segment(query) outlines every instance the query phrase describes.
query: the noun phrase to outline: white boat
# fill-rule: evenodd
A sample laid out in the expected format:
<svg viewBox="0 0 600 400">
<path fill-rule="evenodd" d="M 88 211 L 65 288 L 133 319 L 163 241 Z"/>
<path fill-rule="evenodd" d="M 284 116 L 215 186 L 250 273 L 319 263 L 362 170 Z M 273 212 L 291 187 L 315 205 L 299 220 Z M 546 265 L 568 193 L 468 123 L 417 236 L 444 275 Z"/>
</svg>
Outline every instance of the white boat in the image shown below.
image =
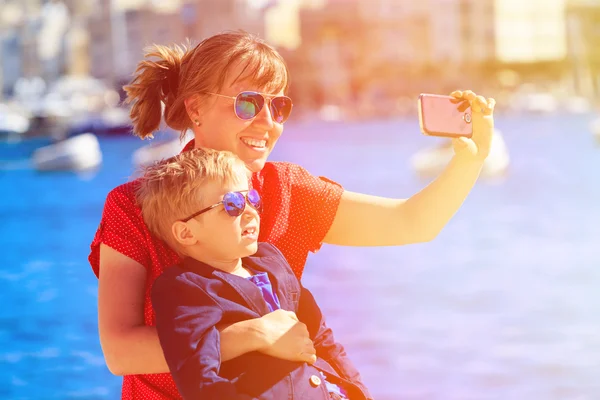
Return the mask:
<svg viewBox="0 0 600 400">
<path fill-rule="evenodd" d="M 319 110 L 320 118 L 324 121 L 332 122 L 335 121 L 339 121 L 343 119 L 343 112 L 342 108 L 336 105 L 331 104 L 327 105 L 323 105 Z"/>
<path fill-rule="evenodd" d="M 564 99 L 561 108 L 572 114 L 585 114 L 590 112 L 593 110 L 593 106 L 590 100 L 582 96 L 569 96 Z"/>
<path fill-rule="evenodd" d="M 590 127 L 591 132 L 597 144 L 600 145 L 600 117 L 597 117 L 596 119 L 591 122 Z"/>
<path fill-rule="evenodd" d="M 98 140 L 95 135 L 88 133 L 84 133 L 64 140 L 35 150 L 32 156 L 33 165 L 35 169 L 42 171 L 85 171 L 93 169 L 102 164 L 102 155 Z"/>
<path fill-rule="evenodd" d="M 30 129 L 30 121 L 28 117 L 14 108 L 0 102 L 0 136 L 6 136 L 10 140 L 20 140 L 23 134 L 24 134 Z"/>
<path fill-rule="evenodd" d="M 560 101 L 552 93 L 538 92 L 531 93 L 517 93 L 511 101 L 510 106 L 514 111 L 532 114 L 549 114 L 555 112 L 560 109 Z"/>
<path fill-rule="evenodd" d="M 411 157 L 410 162 L 413 169 L 419 176 L 429 178 L 434 177 L 440 174 L 450 161 L 454 154 L 451 139 L 444 142 L 442 146 L 423 149 Z M 495 178 L 504 176 L 507 172 L 510 163 L 510 159 L 507 146 L 500 131 L 496 129 L 493 136 L 490 152 L 482 168 L 481 177 L 486 178 Z"/>
</svg>

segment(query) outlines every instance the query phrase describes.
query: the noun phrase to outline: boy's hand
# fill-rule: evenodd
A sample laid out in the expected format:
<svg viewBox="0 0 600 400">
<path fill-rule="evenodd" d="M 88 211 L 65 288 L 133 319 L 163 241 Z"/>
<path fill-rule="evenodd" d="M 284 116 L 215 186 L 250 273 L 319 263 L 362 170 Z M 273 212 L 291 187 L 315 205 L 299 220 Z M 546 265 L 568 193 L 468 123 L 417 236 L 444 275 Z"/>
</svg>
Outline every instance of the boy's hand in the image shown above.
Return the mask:
<svg viewBox="0 0 600 400">
<path fill-rule="evenodd" d="M 299 321 L 294 312 L 279 309 L 260 318 L 263 327 L 261 332 L 264 344 L 259 351 L 270 356 L 291 361 L 306 362 L 312 365 L 316 360 L 316 351 L 305 324 Z"/>
<path fill-rule="evenodd" d="M 455 98 L 468 100 L 471 106 L 472 114 L 473 135 L 471 139 L 467 138 L 459 138 L 453 139 L 454 153 L 462 159 L 483 162 L 489 154 L 494 130 L 494 124 L 493 113 L 496 102 L 493 98 L 486 98 L 477 95 L 473 92 L 469 90 L 464 91 L 456 90 L 449 95 Z"/>
</svg>

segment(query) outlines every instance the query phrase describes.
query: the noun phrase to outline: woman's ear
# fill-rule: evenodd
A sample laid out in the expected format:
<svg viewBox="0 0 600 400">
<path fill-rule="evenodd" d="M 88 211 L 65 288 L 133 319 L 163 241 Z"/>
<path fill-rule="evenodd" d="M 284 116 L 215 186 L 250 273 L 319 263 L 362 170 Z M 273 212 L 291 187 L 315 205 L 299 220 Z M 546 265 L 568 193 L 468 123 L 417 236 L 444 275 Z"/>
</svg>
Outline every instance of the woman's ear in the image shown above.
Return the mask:
<svg viewBox="0 0 600 400">
<path fill-rule="evenodd" d="M 189 227 L 187 223 L 181 221 L 177 221 L 172 224 L 172 232 L 173 236 L 178 243 L 183 246 L 190 246 L 195 245 L 198 241 L 193 232 Z"/>
<path fill-rule="evenodd" d="M 184 102 L 187 114 L 190 119 L 194 125 L 199 126 L 201 125 L 201 119 L 199 103 L 200 99 L 197 95 L 194 95 L 185 99 Z"/>
</svg>

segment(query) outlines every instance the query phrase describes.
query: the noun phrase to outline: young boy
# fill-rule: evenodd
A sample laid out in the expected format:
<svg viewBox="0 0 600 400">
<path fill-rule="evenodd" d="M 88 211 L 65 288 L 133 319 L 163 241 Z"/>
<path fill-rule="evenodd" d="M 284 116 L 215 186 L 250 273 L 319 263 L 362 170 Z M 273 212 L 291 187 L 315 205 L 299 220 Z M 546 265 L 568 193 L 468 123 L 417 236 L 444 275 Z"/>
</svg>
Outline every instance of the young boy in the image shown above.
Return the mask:
<svg viewBox="0 0 600 400">
<path fill-rule="evenodd" d="M 270 243 L 258 243 L 261 199 L 257 191 L 249 189 L 247 171 L 243 162 L 231 153 L 205 149 L 195 149 L 158 163 L 146 169 L 136 193 L 143 217 L 151 232 L 163 240 L 184 258 L 180 264 L 168 269 L 156 280 L 152 289 L 152 303 L 155 311 L 158 334 L 169 368 L 183 399 L 368 399 L 370 395 L 341 345 L 335 342 L 332 332 L 325 324 L 318 306 L 309 291 L 303 288 L 281 252 Z M 220 363 L 220 337 L 216 325 L 223 323 L 228 324 L 261 316 L 278 309 L 294 312 L 307 327 L 317 353 L 315 364 L 286 361 L 257 352 L 251 352 L 224 363 Z"/>
</svg>

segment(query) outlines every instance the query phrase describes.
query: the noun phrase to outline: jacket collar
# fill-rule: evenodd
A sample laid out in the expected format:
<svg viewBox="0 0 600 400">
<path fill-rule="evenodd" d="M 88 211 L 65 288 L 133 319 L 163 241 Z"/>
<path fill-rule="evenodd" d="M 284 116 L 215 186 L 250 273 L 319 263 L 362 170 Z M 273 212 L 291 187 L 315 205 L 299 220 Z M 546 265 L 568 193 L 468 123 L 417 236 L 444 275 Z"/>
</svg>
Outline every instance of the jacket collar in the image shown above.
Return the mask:
<svg viewBox="0 0 600 400">
<path fill-rule="evenodd" d="M 286 266 L 281 265 L 282 261 L 280 257 L 274 257 L 271 251 L 259 242 L 258 251 L 253 255 L 242 259 L 243 266 L 255 272 L 267 272 L 274 290 L 280 300 L 281 308 L 289 310 L 295 311 L 295 305 L 288 302 L 288 294 L 292 293 L 292 300 L 296 299 L 298 290 L 291 280 L 296 278 L 291 274 L 286 273 Z M 269 311 L 259 288 L 252 282 L 245 278 L 222 271 L 200 261 L 187 257 L 183 261 L 181 265 L 185 270 L 192 271 L 202 276 L 210 279 L 215 278 L 231 286 L 246 302 L 251 309 L 261 315 L 267 314 Z"/>
</svg>

